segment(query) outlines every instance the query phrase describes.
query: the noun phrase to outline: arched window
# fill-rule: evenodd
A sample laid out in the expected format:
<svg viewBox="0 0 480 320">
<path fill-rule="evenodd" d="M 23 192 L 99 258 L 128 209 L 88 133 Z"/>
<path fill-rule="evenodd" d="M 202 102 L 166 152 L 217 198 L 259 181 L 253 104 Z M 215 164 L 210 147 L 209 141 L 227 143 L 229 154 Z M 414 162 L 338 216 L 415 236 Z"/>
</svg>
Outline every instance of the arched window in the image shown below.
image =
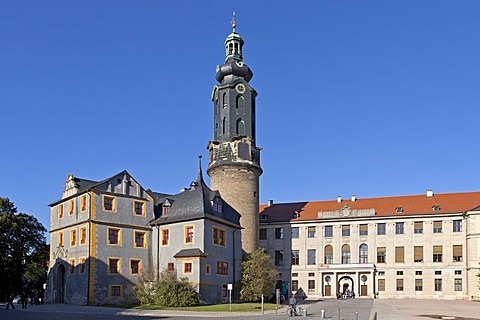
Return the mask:
<svg viewBox="0 0 480 320">
<path fill-rule="evenodd" d="M 236 124 L 236 134 L 244 135 L 245 133 L 245 125 L 244 121 L 240 118 L 238 118 Z"/>
<path fill-rule="evenodd" d="M 333 264 L 333 247 L 330 245 L 326 245 L 324 249 L 324 263 L 327 264 Z"/>
<path fill-rule="evenodd" d="M 342 264 L 349 264 L 350 262 L 350 246 L 346 244 L 342 246 Z"/>
<path fill-rule="evenodd" d="M 227 97 L 227 93 L 225 93 L 227 92 L 223 93 L 222 101 L 223 105 L 223 108 L 226 108 L 228 105 Z"/>
<path fill-rule="evenodd" d="M 365 244 L 361 244 L 359 248 L 359 263 L 367 263 L 368 261 L 368 246 Z"/>
<path fill-rule="evenodd" d="M 233 52 L 233 45 L 234 44 L 230 43 L 228 45 L 228 55 L 231 55 Z"/>
<path fill-rule="evenodd" d="M 242 95 L 238 95 L 236 98 L 236 108 L 239 109 L 243 110 L 245 107 L 245 100 L 243 96 Z"/>
<path fill-rule="evenodd" d="M 223 118 L 222 129 L 222 134 L 226 134 L 226 132 L 227 118 L 225 117 Z"/>
</svg>

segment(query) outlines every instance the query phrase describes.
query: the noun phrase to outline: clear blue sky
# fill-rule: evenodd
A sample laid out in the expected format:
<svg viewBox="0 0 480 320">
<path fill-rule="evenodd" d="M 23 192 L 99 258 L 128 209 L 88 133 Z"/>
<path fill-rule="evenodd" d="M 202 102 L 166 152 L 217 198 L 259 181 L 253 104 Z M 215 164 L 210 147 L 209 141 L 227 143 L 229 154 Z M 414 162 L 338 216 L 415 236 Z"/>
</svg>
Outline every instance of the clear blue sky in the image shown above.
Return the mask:
<svg viewBox="0 0 480 320">
<path fill-rule="evenodd" d="M 6 1 L 0 2 L 0 122 L 1 126 L 0 195 L 12 199 L 20 211 L 35 215 L 45 226 L 49 225 L 49 203 L 60 199 L 67 174 L 94 180 L 101 180 L 126 169 L 146 188 L 165 193 L 176 193 L 196 178 L 198 153 L 204 155 L 203 168 L 207 166 L 207 143 L 213 136 L 212 93 L 216 65 L 224 62 L 223 41 L 230 31 L 232 11 L 237 13 L 237 30 L 245 41 L 244 58 L 255 74 L 250 84 L 258 91 L 257 142 L 262 148 L 261 203 L 335 199 L 337 195 L 364 197 L 419 194 L 430 188 L 437 192 L 480 191 L 479 138 L 480 100 L 480 1 L 148 1 L 103 0 L 99 1 Z"/>
</svg>

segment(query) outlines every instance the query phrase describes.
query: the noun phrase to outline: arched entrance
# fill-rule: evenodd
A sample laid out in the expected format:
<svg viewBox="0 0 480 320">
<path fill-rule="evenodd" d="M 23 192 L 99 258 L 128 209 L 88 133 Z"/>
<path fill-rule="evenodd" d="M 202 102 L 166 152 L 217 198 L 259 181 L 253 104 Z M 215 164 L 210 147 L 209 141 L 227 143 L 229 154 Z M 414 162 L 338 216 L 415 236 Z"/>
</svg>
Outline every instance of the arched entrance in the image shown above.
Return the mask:
<svg viewBox="0 0 480 320">
<path fill-rule="evenodd" d="M 64 265 L 60 264 L 57 269 L 57 270 L 54 281 L 54 302 L 57 303 L 64 303 L 65 301 L 65 283 L 66 283 L 65 279 L 66 269 Z"/>
<path fill-rule="evenodd" d="M 342 295 L 346 295 L 348 291 L 352 292 L 353 294 L 354 290 L 354 283 L 353 279 L 349 276 L 344 276 L 338 279 L 337 291 Z"/>
</svg>

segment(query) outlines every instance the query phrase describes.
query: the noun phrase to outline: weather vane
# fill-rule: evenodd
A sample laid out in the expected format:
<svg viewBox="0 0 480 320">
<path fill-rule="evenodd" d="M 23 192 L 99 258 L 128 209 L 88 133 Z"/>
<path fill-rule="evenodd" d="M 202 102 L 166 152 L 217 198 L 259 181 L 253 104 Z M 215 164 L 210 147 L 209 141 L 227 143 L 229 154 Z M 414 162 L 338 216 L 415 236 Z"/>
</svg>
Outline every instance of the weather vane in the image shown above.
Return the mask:
<svg viewBox="0 0 480 320">
<path fill-rule="evenodd" d="M 233 13 L 233 17 L 231 21 L 231 25 L 234 33 L 235 31 L 236 33 L 236 15 L 234 11 Z"/>
</svg>

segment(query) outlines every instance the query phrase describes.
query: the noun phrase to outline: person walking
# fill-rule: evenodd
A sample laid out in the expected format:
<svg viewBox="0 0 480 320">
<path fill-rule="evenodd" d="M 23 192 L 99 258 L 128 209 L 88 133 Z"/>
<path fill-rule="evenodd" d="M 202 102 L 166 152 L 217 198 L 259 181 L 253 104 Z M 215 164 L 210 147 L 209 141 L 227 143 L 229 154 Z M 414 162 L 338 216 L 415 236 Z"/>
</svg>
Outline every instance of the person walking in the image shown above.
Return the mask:
<svg viewBox="0 0 480 320">
<path fill-rule="evenodd" d="M 15 307 L 13 303 L 13 296 L 12 294 L 8 294 L 6 298 L 6 310 L 10 310 L 9 309 L 10 304 L 12 308 L 14 311 Z"/>
<path fill-rule="evenodd" d="M 289 300 L 289 303 L 292 308 L 294 314 L 298 313 L 297 312 L 296 309 L 297 301 L 294 295 L 293 294 Z"/>
<path fill-rule="evenodd" d="M 28 303 L 27 299 L 28 301 L 27 295 L 25 291 L 22 291 L 21 295 L 21 299 L 22 309 L 26 309 L 28 304 Z"/>
</svg>

